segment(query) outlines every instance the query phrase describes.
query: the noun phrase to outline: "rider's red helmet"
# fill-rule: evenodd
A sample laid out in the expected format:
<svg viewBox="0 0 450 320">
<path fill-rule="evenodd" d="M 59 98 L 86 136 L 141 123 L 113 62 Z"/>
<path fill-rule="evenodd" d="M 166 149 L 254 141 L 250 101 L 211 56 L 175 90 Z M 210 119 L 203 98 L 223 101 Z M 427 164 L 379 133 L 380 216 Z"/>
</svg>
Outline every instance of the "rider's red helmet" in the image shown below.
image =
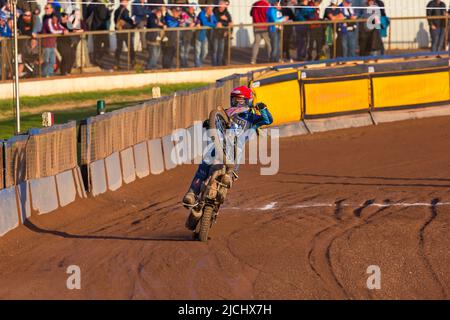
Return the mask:
<svg viewBox="0 0 450 320">
<path fill-rule="evenodd" d="M 253 98 L 253 94 L 251 89 L 245 86 L 241 86 L 235 88 L 231 91 L 230 98 L 231 107 L 245 106 L 249 106 L 250 108 Z"/>
</svg>

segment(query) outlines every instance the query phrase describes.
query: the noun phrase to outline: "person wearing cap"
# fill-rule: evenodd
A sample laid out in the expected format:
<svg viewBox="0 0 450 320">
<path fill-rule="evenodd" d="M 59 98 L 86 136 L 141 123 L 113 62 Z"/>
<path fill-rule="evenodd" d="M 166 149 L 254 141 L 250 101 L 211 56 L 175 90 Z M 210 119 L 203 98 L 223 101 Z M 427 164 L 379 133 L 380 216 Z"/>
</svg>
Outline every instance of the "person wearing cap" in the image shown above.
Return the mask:
<svg viewBox="0 0 450 320">
<path fill-rule="evenodd" d="M 208 44 L 210 40 L 210 36 L 208 36 L 211 30 L 200 30 L 197 35 L 195 43 L 195 66 L 198 67 L 202 66 L 203 62 L 206 57 L 208 53 Z M 217 21 L 216 17 L 213 12 L 213 6 L 205 6 L 198 15 L 198 19 L 202 27 L 209 27 L 214 29 L 221 26 L 221 23 Z"/>
<path fill-rule="evenodd" d="M 261 41 L 263 38 L 267 52 L 267 58 L 269 62 L 271 59 L 271 54 L 272 48 L 267 27 L 265 26 L 257 26 L 257 25 L 253 27 L 254 33 L 254 41 L 252 49 L 251 65 L 256 63 Z M 252 18 L 253 24 L 266 23 L 267 19 L 267 11 L 270 6 L 269 2 L 266 0 L 259 0 L 254 3 L 251 8 L 250 15 Z"/>
<path fill-rule="evenodd" d="M 352 22 L 345 22 L 338 25 L 338 36 L 341 42 L 342 50 L 342 57 L 355 57 L 358 43 L 358 28 L 356 23 Z M 353 20 L 357 19 L 354 10 L 351 6 L 352 6 L 352 0 L 344 0 L 340 5 L 341 11 L 343 15 L 345 20 Z"/>
<path fill-rule="evenodd" d="M 177 6 L 171 6 L 167 11 L 164 17 L 164 22 L 167 28 L 167 41 L 163 42 L 162 47 L 162 66 L 164 69 L 168 69 L 172 68 L 173 64 L 173 58 L 175 57 L 177 44 L 177 31 L 170 31 L 170 29 L 174 29 L 180 27 L 181 7 Z"/>
<path fill-rule="evenodd" d="M 427 5 L 426 15 L 428 19 L 429 26 L 431 39 L 431 51 L 436 52 L 444 50 L 445 30 L 445 19 L 433 18 L 439 16 L 446 16 L 446 4 L 440 0 L 431 0 Z"/>
<path fill-rule="evenodd" d="M 272 50 L 271 55 L 271 62 L 280 62 L 280 31 L 282 27 L 281 25 L 268 25 L 269 36 L 271 41 Z M 280 0 L 270 0 L 270 7 L 267 12 L 267 23 L 279 23 L 287 21 L 288 17 L 282 16 Z"/>
</svg>

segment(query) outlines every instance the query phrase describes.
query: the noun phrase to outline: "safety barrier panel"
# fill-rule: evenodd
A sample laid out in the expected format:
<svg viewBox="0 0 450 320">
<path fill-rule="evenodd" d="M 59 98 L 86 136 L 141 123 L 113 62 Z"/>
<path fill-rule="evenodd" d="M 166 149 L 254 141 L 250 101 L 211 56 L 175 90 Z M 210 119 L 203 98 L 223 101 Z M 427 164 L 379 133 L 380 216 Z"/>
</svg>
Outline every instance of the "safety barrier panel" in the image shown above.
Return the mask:
<svg viewBox="0 0 450 320">
<path fill-rule="evenodd" d="M 253 88 L 255 95 L 255 103 L 259 102 L 263 102 L 269 106 L 274 119 L 274 125 L 292 122 L 301 120 L 302 116 L 300 97 L 300 92 L 298 78 L 298 70 L 286 70 L 282 71 L 269 72 L 251 82 L 251 87 Z"/>
<path fill-rule="evenodd" d="M 73 121 L 66 124 L 40 129 L 30 129 L 27 135 L 21 135 L 10 138 L 2 143 L 2 163 L 4 163 L 4 173 L 5 189 L 0 190 L 0 236 L 16 227 L 30 217 L 33 212 L 37 214 L 45 214 L 72 203 L 78 198 L 85 198 L 86 194 L 77 162 L 77 140 L 76 123 Z"/>
<path fill-rule="evenodd" d="M 434 59 L 432 60 L 424 60 L 390 63 L 373 64 L 368 66 L 371 72 L 373 108 L 377 111 L 399 109 L 404 109 L 450 103 L 449 59 Z"/>
</svg>

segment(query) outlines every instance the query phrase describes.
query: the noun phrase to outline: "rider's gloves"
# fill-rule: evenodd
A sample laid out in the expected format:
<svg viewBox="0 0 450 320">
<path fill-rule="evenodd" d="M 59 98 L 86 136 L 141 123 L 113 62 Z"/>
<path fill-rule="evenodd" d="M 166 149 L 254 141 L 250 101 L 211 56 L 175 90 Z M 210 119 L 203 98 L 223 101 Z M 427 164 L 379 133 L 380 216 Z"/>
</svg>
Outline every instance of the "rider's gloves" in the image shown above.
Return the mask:
<svg viewBox="0 0 450 320">
<path fill-rule="evenodd" d="M 260 111 L 267 108 L 267 105 L 261 102 L 259 104 L 258 102 L 255 106 L 256 109 Z"/>
<path fill-rule="evenodd" d="M 209 120 L 207 119 L 203 121 L 203 123 L 202 127 L 206 129 L 209 129 Z"/>
</svg>

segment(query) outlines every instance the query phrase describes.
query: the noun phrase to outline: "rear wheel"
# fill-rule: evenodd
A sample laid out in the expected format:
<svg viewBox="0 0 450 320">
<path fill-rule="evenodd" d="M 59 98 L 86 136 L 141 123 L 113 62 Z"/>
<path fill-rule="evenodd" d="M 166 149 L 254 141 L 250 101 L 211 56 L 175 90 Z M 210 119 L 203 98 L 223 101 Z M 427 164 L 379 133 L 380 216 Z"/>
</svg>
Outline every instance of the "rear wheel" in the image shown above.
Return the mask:
<svg viewBox="0 0 450 320">
<path fill-rule="evenodd" d="M 199 240 L 203 242 L 207 242 L 208 238 L 208 234 L 211 226 L 213 211 L 213 207 L 208 205 L 206 206 L 205 206 L 203 210 L 203 214 L 200 223 L 200 229 L 198 235 Z"/>
</svg>

